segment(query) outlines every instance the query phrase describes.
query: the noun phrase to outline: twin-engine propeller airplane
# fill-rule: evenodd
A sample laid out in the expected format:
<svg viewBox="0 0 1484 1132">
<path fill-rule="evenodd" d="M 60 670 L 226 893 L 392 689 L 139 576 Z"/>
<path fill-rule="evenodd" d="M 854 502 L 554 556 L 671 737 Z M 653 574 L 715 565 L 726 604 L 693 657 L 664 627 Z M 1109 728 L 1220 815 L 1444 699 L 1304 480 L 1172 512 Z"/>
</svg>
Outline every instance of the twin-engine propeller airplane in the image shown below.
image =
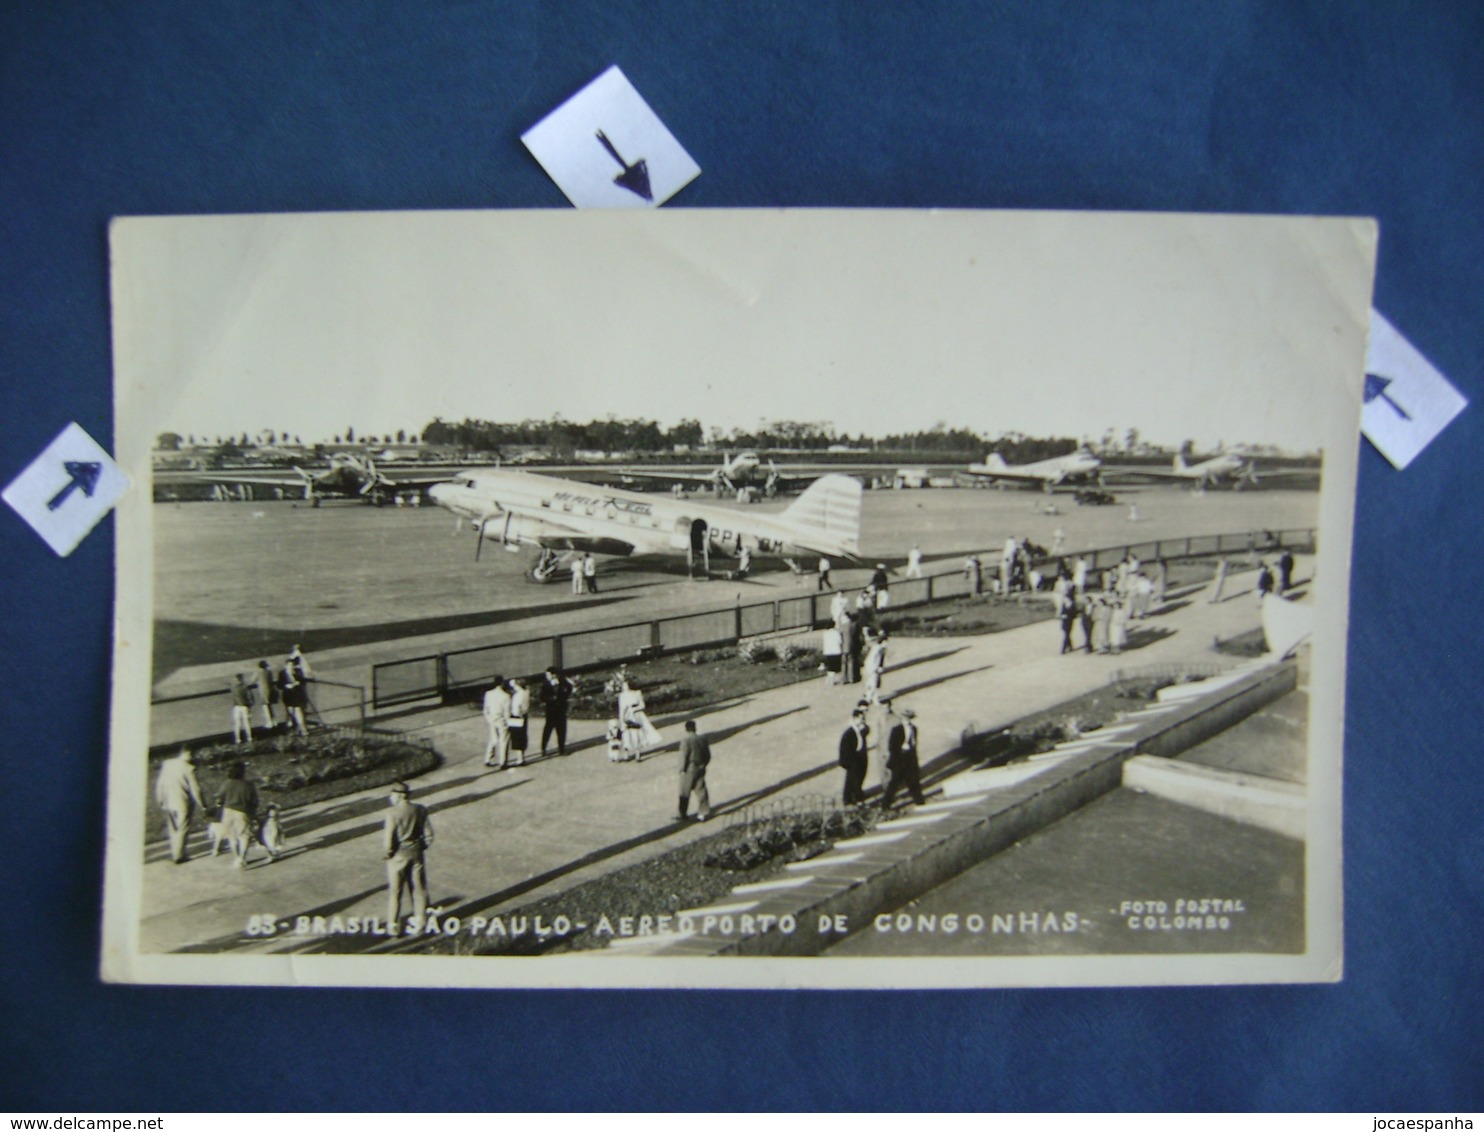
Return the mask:
<svg viewBox="0 0 1484 1132">
<path fill-rule="evenodd" d="M 475 551 L 488 538 L 515 552 L 522 545 L 537 547 L 541 552 L 529 575 L 536 582 L 555 578 L 565 554 L 586 552 L 620 556 L 643 554 L 684 555 L 689 569 L 709 569 L 712 558 L 735 559 L 746 548 L 749 557 L 812 554 L 857 558 L 859 550 L 862 485 L 850 476 L 831 474 L 818 479 L 781 513 L 764 515 L 613 489 L 522 471 L 471 468 L 428 490 L 432 501 L 474 524 L 479 540 Z"/>
<path fill-rule="evenodd" d="M 745 450 L 733 455 L 724 455 L 722 464 L 710 471 L 672 470 L 661 468 L 634 469 L 624 468 L 621 474 L 625 480 L 648 479 L 712 489 L 717 492 L 725 491 L 743 499 L 745 491 L 755 498 L 771 498 L 780 493 L 798 489 L 817 479 L 821 473 L 808 473 L 781 468 L 770 458 L 765 462 L 756 451 Z"/>
<path fill-rule="evenodd" d="M 378 504 L 403 492 L 416 492 L 447 479 L 447 474 L 401 475 L 394 479 L 379 471 L 371 457 L 341 451 L 330 456 L 327 469 L 312 473 L 294 465 L 291 470 L 294 475 L 253 472 L 238 475 L 214 473 L 202 478 L 214 484 L 238 486 L 244 488 L 269 487 L 302 494 L 304 500 L 318 507 L 322 498 L 356 498 Z"/>
<path fill-rule="evenodd" d="M 1143 468 L 1129 468 L 1119 474 L 1124 475 L 1169 480 L 1176 480 L 1192 483 L 1196 492 L 1204 492 L 1207 488 L 1228 481 L 1234 490 L 1240 490 L 1244 484 L 1253 485 L 1258 484 L 1258 477 L 1252 460 L 1240 452 L 1235 451 L 1218 455 L 1194 465 L 1188 465 L 1182 454 L 1174 456 L 1171 469 Z M 1280 476 L 1287 473 L 1272 473 Z"/>
<path fill-rule="evenodd" d="M 1070 454 L 1022 465 L 1008 465 L 999 453 L 990 453 L 983 464 L 971 465 L 964 469 L 965 474 L 995 482 L 1004 482 L 1039 486 L 1048 493 L 1063 483 L 1082 482 L 1097 480 L 1101 461 L 1084 448 Z"/>
</svg>

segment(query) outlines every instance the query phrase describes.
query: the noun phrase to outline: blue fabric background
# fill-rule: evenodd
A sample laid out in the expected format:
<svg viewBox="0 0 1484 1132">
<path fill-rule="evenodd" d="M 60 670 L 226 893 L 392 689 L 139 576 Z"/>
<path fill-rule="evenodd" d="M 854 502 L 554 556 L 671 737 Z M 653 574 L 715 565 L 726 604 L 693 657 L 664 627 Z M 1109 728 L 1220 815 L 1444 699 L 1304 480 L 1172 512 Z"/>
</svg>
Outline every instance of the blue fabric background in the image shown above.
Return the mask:
<svg viewBox="0 0 1484 1132">
<path fill-rule="evenodd" d="M 1484 354 L 1484 7 L 1477 3 L 951 3 L 431 3 L 89 3 L 13 0 L 0 6 L 0 382 L 0 479 L 8 480 L 70 419 L 108 444 L 112 436 L 105 223 L 112 214 L 567 206 L 518 141 L 520 131 L 616 61 L 705 170 L 670 206 L 941 206 L 1371 214 L 1382 221 L 1377 305 L 1477 402 Z M 1480 925 L 1484 923 L 1478 498 L 1481 413 L 1469 411 L 1403 475 L 1366 446 L 1361 463 L 1346 734 L 1347 976 L 1341 986 L 924 993 L 461 993 L 105 988 L 97 979 L 114 532 L 106 523 L 68 561 L 57 560 L 7 509 L 0 509 L 5 834 L 0 890 L 0 1109 L 623 1107 L 1323 1108 L 1476 1110 L 1484 1106 Z"/>
</svg>

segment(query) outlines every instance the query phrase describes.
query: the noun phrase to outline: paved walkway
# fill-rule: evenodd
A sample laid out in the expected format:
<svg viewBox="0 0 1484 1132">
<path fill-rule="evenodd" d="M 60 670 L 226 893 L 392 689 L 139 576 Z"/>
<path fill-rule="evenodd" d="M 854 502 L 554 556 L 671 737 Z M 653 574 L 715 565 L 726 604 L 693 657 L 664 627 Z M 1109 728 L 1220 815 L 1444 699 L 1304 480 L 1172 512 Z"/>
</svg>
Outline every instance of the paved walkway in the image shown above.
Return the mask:
<svg viewBox="0 0 1484 1132">
<path fill-rule="evenodd" d="M 702 731 L 711 735 L 714 759 L 708 779 L 718 821 L 675 824 L 677 763 L 673 748 L 636 763 L 609 764 L 599 721 L 574 721 L 570 754 L 501 773 L 482 767 L 486 728 L 476 711 L 431 713 L 425 730 L 410 716 L 403 727 L 430 735 L 446 763 L 413 783 L 413 798 L 431 809 L 437 839 L 427 858 L 434 904 L 464 918 L 506 911 L 715 831 L 727 812 L 763 799 L 809 794 L 837 794 L 841 785 L 834 748 L 862 686 L 828 688 L 818 679 L 745 697 L 698 717 Z M 979 638 L 894 639 L 885 690 L 918 711 L 923 762 L 956 747 L 965 729 L 990 730 L 1104 684 L 1115 670 L 1147 665 L 1217 660 L 1212 643 L 1258 627 L 1251 573 L 1229 578 L 1226 601 L 1211 606 L 1203 593 L 1173 597 L 1162 613 L 1133 628 L 1130 650 L 1121 656 L 1058 655 L 1059 627 L 1049 621 Z M 206 858 L 199 833 L 192 838 L 193 861 L 172 866 L 162 844 L 151 844 L 144 868 L 141 951 L 282 951 L 323 947 L 325 940 L 283 934 L 267 940 L 245 933 L 251 916 L 292 924 L 298 916 L 385 917 L 386 891 L 379 839 L 386 797 L 379 791 L 300 808 L 285 819 L 291 853 L 279 862 L 235 870 L 226 856 Z M 681 716 L 656 720 L 670 740 L 681 735 Z M 381 949 L 388 941 L 362 936 L 335 941 Z M 874 753 L 869 784 L 878 782 Z"/>
</svg>

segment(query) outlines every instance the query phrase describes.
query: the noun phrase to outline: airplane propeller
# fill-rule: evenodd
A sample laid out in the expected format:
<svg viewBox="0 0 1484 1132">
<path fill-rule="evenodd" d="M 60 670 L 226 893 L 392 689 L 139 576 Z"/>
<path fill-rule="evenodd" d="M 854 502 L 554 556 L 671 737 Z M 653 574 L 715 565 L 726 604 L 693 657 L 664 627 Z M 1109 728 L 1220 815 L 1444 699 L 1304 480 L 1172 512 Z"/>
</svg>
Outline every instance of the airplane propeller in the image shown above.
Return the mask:
<svg viewBox="0 0 1484 1132">
<path fill-rule="evenodd" d="M 481 519 L 475 524 L 476 540 L 476 547 L 475 562 L 479 562 L 481 554 L 484 537 L 484 530 L 487 519 Z"/>
</svg>

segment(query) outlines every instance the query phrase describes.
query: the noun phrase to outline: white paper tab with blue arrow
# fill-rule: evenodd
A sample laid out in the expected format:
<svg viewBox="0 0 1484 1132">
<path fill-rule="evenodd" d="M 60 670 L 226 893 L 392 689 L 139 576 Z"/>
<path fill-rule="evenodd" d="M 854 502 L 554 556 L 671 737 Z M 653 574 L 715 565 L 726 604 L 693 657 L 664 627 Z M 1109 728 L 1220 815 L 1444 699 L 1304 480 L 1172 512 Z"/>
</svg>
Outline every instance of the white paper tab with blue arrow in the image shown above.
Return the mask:
<svg viewBox="0 0 1484 1132">
<path fill-rule="evenodd" d="M 1405 338 L 1374 308 L 1371 312 L 1361 429 L 1374 446 L 1398 469 L 1406 468 L 1467 405 L 1467 399 Z"/>
<path fill-rule="evenodd" d="M 701 169 L 677 141 L 617 66 L 613 66 L 523 134 L 522 142 L 577 208 L 654 208 L 665 202 L 698 175 Z"/>
<path fill-rule="evenodd" d="M 129 480 L 112 459 L 77 423 L 71 423 L 4 489 L 3 498 L 59 556 L 67 557 L 112 507 L 129 485 Z"/>
</svg>

